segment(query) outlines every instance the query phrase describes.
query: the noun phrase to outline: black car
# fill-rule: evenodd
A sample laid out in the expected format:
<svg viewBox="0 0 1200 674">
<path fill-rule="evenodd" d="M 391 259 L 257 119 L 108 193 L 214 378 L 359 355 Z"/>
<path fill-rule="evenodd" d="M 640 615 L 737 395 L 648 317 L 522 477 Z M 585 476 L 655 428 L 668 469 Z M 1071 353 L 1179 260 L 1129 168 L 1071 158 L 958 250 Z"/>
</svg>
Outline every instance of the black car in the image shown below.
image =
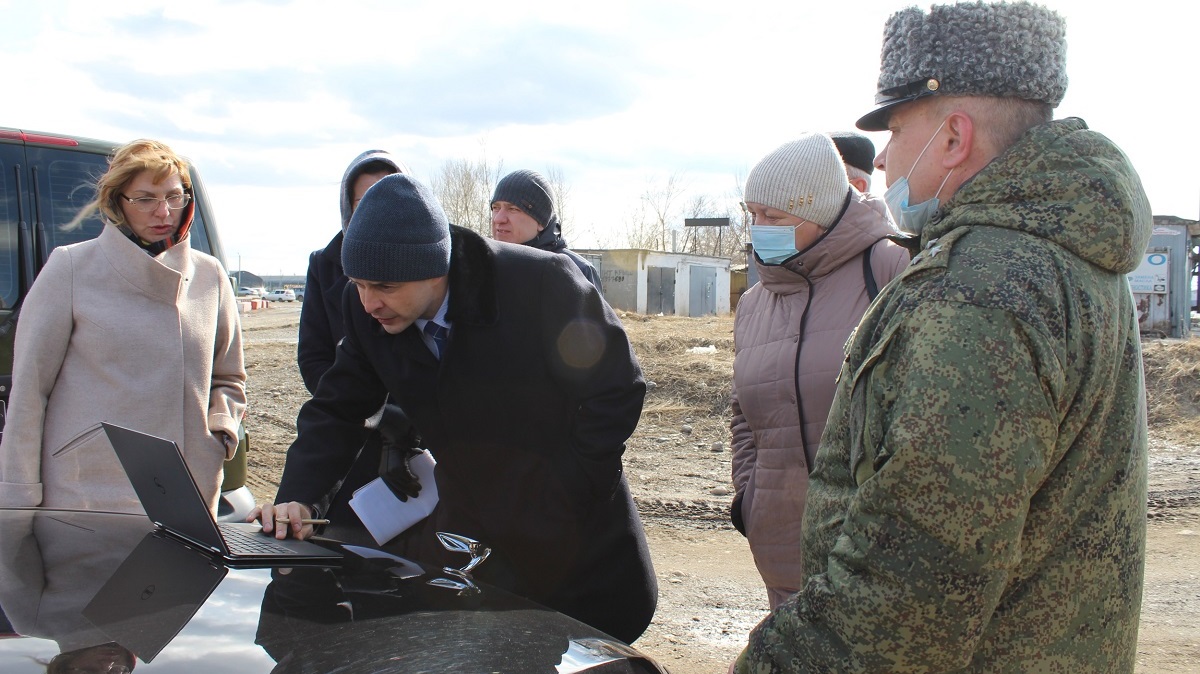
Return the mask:
<svg viewBox="0 0 1200 674">
<path fill-rule="evenodd" d="M 220 672 L 224 673 L 425 672 L 499 672 L 528 673 L 614 672 L 660 674 L 666 671 L 631 647 L 573 619 L 502 590 L 474 582 L 469 571 L 486 560 L 487 550 L 478 543 L 448 533 L 442 536 L 446 547 L 464 552 L 462 568 L 434 568 L 375 549 L 322 541 L 343 553 L 340 563 L 283 568 L 229 568 L 211 555 L 164 535 L 145 516 L 44 509 L 0 509 L 0 638 L 0 670 L 6 674 L 60 672 Z"/>
</svg>

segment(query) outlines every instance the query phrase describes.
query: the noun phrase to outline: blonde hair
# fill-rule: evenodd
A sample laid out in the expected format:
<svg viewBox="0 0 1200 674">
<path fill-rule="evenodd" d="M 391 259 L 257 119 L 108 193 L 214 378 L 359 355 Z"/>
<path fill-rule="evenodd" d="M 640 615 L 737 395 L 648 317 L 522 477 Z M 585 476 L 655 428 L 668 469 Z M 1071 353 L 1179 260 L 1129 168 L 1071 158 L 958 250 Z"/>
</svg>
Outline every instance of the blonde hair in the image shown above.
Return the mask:
<svg viewBox="0 0 1200 674">
<path fill-rule="evenodd" d="M 173 175 L 179 175 L 185 191 L 191 193 L 192 183 L 187 162 L 164 143 L 149 139 L 137 139 L 117 148 L 109 159 L 109 166 L 105 173 L 98 179 L 96 200 L 86 205 L 70 222 L 61 228 L 68 231 L 76 229 L 93 213 L 98 210 L 107 221 L 115 225 L 125 224 L 125 220 L 120 204 L 121 194 L 141 172 L 150 171 L 155 185 Z"/>
</svg>

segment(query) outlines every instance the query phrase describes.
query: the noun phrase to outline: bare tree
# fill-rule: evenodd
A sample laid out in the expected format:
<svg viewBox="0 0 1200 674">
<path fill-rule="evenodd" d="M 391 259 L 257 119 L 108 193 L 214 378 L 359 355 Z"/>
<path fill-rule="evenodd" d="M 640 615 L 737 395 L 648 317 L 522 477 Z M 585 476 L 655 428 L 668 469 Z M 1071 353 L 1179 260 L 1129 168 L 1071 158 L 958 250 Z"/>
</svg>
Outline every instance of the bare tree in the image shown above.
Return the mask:
<svg viewBox="0 0 1200 674">
<path fill-rule="evenodd" d="M 488 236 L 491 230 L 490 199 L 503 164 L 502 160 L 493 168 L 485 154 L 476 161 L 462 159 L 448 160 L 443 164 L 440 173 L 431 181 L 434 191 L 451 222 Z"/>
<path fill-rule="evenodd" d="M 653 236 L 639 236 L 652 244 L 644 247 L 665 251 L 670 251 L 670 233 L 673 222 L 679 222 L 678 203 L 684 196 L 684 176 L 678 173 L 673 173 L 660 185 L 650 185 L 642 195 L 640 200 L 643 207 L 643 227 L 653 232 Z"/>
<path fill-rule="evenodd" d="M 743 204 L 743 175 L 734 174 L 732 189 L 722 194 L 688 194 L 684 187 L 684 177 L 680 174 L 672 174 L 662 184 L 648 186 L 635 209 L 626 214 L 626 238 L 630 247 L 670 251 L 671 233 L 683 230 L 682 252 L 728 258 L 735 264 L 745 263 L 744 245 L 749 239 L 749 220 Z M 729 227 L 685 227 L 682 222 L 687 218 L 728 218 Z"/>
<path fill-rule="evenodd" d="M 573 242 L 578 234 L 579 230 L 570 210 L 570 186 L 562 169 L 558 167 L 549 167 L 544 175 L 550 186 L 551 196 L 555 207 L 555 211 L 562 227 L 562 236 L 569 244 Z"/>
<path fill-rule="evenodd" d="M 626 228 L 626 244 L 629 248 L 654 250 L 658 248 L 658 243 L 661 235 L 654 223 L 647 218 L 647 210 L 645 200 L 640 198 L 636 207 L 629 210 L 624 217 Z"/>
<path fill-rule="evenodd" d="M 565 175 L 561 168 L 552 167 L 547 170 L 545 177 L 550 185 L 552 198 L 558 218 L 563 225 L 564 235 L 567 230 L 567 224 L 570 220 L 570 215 L 568 209 L 569 203 L 570 187 L 567 182 Z"/>
<path fill-rule="evenodd" d="M 737 258 L 742 246 L 743 218 L 740 200 L 728 195 L 713 197 L 706 195 L 695 195 L 685 212 L 687 218 L 709 218 L 722 219 L 728 222 L 728 226 L 701 226 L 687 227 L 683 252 L 718 257 L 727 257 L 737 263 Z"/>
<path fill-rule="evenodd" d="M 712 236 L 715 230 L 719 234 L 719 228 L 707 227 L 685 226 L 682 251 L 695 254 L 715 255 L 719 253 L 713 244 L 717 237 Z M 722 217 L 715 210 L 709 197 L 703 194 L 694 195 L 684 210 L 685 220 L 689 218 L 694 219 L 699 218 Z"/>
<path fill-rule="evenodd" d="M 729 258 L 733 264 L 745 263 L 745 244 L 749 239 L 749 214 L 745 207 L 743 199 L 743 180 L 741 174 L 734 174 L 732 189 L 718 196 L 698 195 L 693 197 L 686 210 L 687 218 L 719 218 L 728 220 L 728 226 L 718 227 L 688 227 L 685 252 Z"/>
<path fill-rule="evenodd" d="M 748 264 L 745 251 L 746 245 L 750 240 L 750 226 L 751 220 L 749 212 L 746 208 L 744 198 L 744 188 L 747 177 L 739 172 L 733 175 L 733 187 L 729 194 L 734 203 L 730 213 L 731 223 L 731 230 L 725 248 L 733 264 Z"/>
</svg>

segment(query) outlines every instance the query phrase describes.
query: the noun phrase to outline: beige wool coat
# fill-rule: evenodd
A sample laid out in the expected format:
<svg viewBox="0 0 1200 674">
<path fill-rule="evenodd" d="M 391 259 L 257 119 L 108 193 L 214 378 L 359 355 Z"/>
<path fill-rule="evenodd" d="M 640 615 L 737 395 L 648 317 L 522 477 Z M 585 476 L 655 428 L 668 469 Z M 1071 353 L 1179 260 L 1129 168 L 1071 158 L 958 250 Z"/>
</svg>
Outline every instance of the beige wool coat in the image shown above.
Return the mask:
<svg viewBox="0 0 1200 674">
<path fill-rule="evenodd" d="M 96 239 L 55 249 L 26 297 L 15 336 L 13 383 L 0 452 L 0 505 L 84 508 L 141 513 L 141 505 L 98 422 L 107 421 L 170 439 L 179 445 L 203 497 L 215 513 L 223 465 L 236 448 L 237 429 L 246 409 L 245 376 L 238 309 L 226 272 L 215 258 L 192 249 L 187 238 L 153 258 L 113 226 L 108 224 Z"/>
<path fill-rule="evenodd" d="M 831 405 L 845 344 L 870 302 L 864 278 L 863 255 L 871 247 L 870 264 L 879 289 L 909 264 L 908 251 L 883 237 L 895 233 L 882 199 L 852 190 L 851 199 L 840 219 L 821 239 L 782 266 L 757 265 L 761 280 L 744 294 L 737 306 L 734 331 L 735 353 L 732 410 L 732 475 L 750 548 L 774 606 L 802 586 L 801 527 L 811 462 L 816 453 Z"/>
</svg>

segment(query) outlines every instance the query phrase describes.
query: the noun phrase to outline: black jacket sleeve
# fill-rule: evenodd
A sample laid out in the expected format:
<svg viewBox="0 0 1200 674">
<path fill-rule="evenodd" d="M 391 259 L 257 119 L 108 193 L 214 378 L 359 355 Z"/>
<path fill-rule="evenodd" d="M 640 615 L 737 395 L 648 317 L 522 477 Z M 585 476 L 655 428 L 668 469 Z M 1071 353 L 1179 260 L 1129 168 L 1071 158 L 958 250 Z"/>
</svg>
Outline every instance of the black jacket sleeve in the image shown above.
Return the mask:
<svg viewBox="0 0 1200 674">
<path fill-rule="evenodd" d="M 624 328 L 617 316 L 569 258 L 558 255 L 541 287 L 545 289 L 541 334 L 547 339 L 546 352 L 550 354 L 550 374 L 580 403 L 571 436 L 571 450 L 598 495 L 609 495 L 621 477 L 621 455 L 640 418 L 646 387 L 640 366 Z"/>
<path fill-rule="evenodd" d="M 333 365 L 337 341 L 330 328 L 331 322 L 325 304 L 325 286 L 329 281 L 323 278 L 322 269 L 321 250 L 311 253 L 307 273 L 305 293 L 301 311 L 297 352 L 297 363 L 305 386 L 311 395 L 316 392 L 317 384 L 323 374 Z"/>
<path fill-rule="evenodd" d="M 346 320 L 346 335 L 337 346 L 335 362 L 320 379 L 312 398 L 301 407 L 297 420 L 297 437 L 288 451 L 276 502 L 318 503 L 324 500 L 348 472 L 369 431 L 361 421 L 378 411 L 387 397 L 387 389 L 379 378 L 374 367 L 361 350 L 354 326 Z M 347 288 L 346 298 L 354 291 Z"/>
</svg>

